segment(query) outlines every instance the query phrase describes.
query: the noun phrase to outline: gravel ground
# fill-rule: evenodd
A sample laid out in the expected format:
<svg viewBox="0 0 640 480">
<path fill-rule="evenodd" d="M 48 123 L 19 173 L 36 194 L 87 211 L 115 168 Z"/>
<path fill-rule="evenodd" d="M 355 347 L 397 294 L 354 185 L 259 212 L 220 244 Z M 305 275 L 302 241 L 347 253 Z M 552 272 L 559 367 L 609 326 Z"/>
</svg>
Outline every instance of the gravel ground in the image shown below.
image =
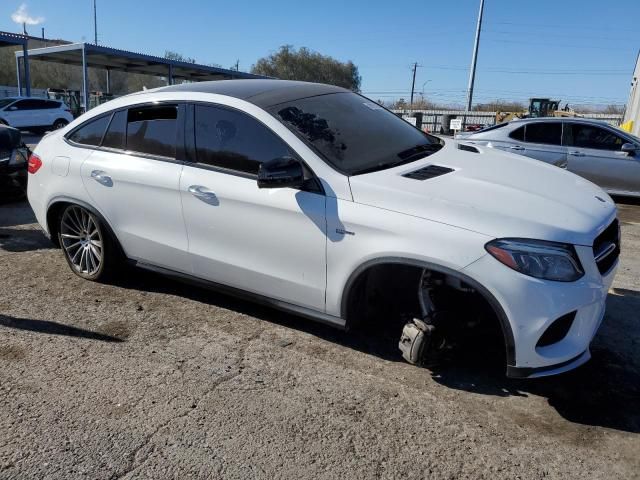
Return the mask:
<svg viewBox="0 0 640 480">
<path fill-rule="evenodd" d="M 607 316 L 593 346 L 593 358 L 586 366 L 562 376 L 530 381 L 507 380 L 479 345 L 437 371 L 407 365 L 378 338 L 340 332 L 282 313 L 135 270 L 110 286 L 83 281 L 70 272 L 59 250 L 53 249 L 36 226 L 26 203 L 0 205 L 0 478 L 92 479 L 175 478 L 328 478 L 640 478 L 640 205 L 621 205 L 624 250 L 619 274 L 609 297 Z"/>
</svg>

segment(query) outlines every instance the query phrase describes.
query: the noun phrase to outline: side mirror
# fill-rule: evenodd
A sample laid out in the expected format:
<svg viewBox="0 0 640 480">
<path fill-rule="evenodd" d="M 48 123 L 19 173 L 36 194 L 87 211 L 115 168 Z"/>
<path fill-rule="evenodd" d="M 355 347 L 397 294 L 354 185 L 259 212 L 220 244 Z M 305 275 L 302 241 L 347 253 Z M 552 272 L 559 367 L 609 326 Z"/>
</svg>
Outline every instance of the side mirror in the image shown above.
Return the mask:
<svg viewBox="0 0 640 480">
<path fill-rule="evenodd" d="M 304 172 L 300 162 L 290 157 L 283 157 L 261 163 L 259 169 L 257 182 L 259 188 L 274 188 L 299 187 L 303 185 L 304 181 Z"/>
<path fill-rule="evenodd" d="M 621 147 L 621 151 L 626 153 L 630 155 L 634 155 L 636 153 L 637 149 L 636 145 L 635 145 L 631 143 L 624 143 Z"/>
<path fill-rule="evenodd" d="M 13 111 L 17 110 L 17 107 L 15 106 L 10 106 L 8 109 L 8 110 Z"/>
</svg>

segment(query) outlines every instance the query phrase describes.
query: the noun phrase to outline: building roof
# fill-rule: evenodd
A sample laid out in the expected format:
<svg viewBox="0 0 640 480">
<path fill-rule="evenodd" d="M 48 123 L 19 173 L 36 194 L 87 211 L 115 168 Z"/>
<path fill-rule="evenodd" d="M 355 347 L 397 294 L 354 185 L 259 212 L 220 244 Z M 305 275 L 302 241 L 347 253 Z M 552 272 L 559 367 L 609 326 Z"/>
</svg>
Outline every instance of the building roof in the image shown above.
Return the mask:
<svg viewBox="0 0 640 480">
<path fill-rule="evenodd" d="M 333 93 L 350 91 L 336 86 L 316 83 L 271 79 L 255 79 L 253 80 L 229 80 L 179 84 L 160 88 L 156 91 L 166 92 L 171 91 L 207 93 L 218 94 L 237 98 L 245 100 L 263 108 L 297 99 Z"/>
</svg>

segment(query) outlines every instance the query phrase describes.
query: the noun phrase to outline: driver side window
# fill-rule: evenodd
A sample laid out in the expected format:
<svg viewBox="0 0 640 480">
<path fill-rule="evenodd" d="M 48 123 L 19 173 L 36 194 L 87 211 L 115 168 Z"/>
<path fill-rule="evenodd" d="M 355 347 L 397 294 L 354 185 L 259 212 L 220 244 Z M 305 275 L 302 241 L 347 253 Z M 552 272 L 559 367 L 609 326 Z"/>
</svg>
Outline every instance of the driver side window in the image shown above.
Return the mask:
<svg viewBox="0 0 640 480">
<path fill-rule="evenodd" d="M 571 124 L 570 131 L 569 145 L 576 147 L 616 151 L 620 151 L 625 141 L 614 133 L 606 129 L 591 125 Z"/>
<path fill-rule="evenodd" d="M 265 126 L 258 121 L 244 113 L 228 108 L 212 106 L 195 105 L 195 136 L 196 158 L 197 163 L 228 169 L 251 174 L 257 174 L 260 163 L 285 156 L 295 156 L 286 143 Z"/>
</svg>

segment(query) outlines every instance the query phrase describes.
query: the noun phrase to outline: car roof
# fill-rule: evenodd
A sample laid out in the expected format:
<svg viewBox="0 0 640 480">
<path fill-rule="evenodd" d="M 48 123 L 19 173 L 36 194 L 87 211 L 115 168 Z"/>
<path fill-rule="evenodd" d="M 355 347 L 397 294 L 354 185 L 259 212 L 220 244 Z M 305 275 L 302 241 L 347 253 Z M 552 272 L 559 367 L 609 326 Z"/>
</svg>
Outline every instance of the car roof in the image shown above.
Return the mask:
<svg viewBox="0 0 640 480">
<path fill-rule="evenodd" d="M 220 94 L 244 100 L 264 108 L 302 98 L 328 94 L 350 92 L 346 89 L 331 85 L 307 82 L 271 79 L 240 79 L 236 80 L 227 80 L 186 83 L 153 89 L 157 92 L 186 92 Z"/>
<path fill-rule="evenodd" d="M 536 117 L 534 118 L 528 118 L 516 119 L 512 120 L 508 123 L 515 125 L 535 122 L 566 122 L 589 123 L 604 124 L 609 125 L 606 121 L 599 119 L 588 118 L 580 117 Z"/>
</svg>

